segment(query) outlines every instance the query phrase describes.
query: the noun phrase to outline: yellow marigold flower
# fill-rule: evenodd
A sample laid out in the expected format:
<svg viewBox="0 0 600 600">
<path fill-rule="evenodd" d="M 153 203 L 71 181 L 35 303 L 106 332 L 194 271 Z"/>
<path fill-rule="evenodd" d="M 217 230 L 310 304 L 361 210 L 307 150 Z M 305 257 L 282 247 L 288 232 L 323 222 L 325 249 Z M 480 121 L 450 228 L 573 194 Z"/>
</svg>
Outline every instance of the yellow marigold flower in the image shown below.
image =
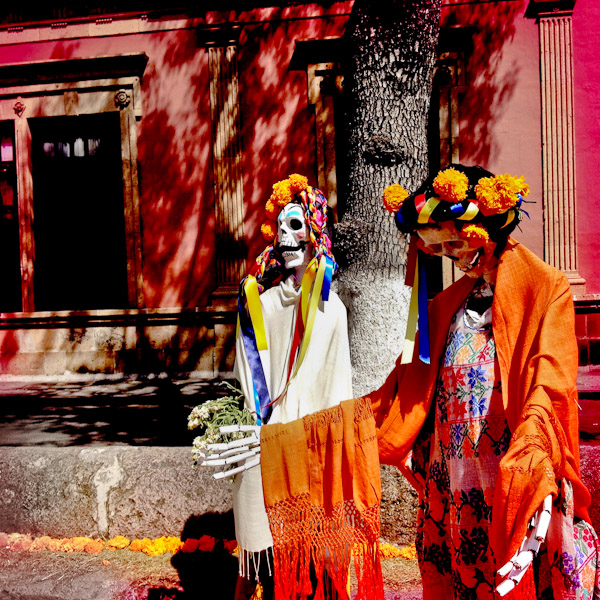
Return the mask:
<svg viewBox="0 0 600 600">
<path fill-rule="evenodd" d="M 283 207 L 289 203 L 293 198 L 290 182 L 289 180 L 283 180 L 278 182 L 273 185 L 273 192 L 270 198 L 272 202 L 280 207 Z"/>
<path fill-rule="evenodd" d="M 379 548 L 379 554 L 382 559 L 395 558 L 401 556 L 401 550 L 398 548 L 390 544 L 381 544 Z"/>
<path fill-rule="evenodd" d="M 107 541 L 107 546 L 118 549 L 123 549 L 127 547 L 130 543 L 129 539 L 121 535 L 119 535 Z"/>
<path fill-rule="evenodd" d="M 517 193 L 526 196 L 529 192 L 529 186 L 525 184 L 523 177 L 516 178 L 508 174 L 501 174 L 493 177 L 481 178 L 475 188 L 476 196 L 479 202 L 479 207 L 482 213 L 486 216 L 502 213 L 515 206 L 518 200 Z"/>
<path fill-rule="evenodd" d="M 165 538 L 165 544 L 166 552 L 175 553 L 179 551 L 183 545 L 183 542 L 177 537 L 171 536 Z"/>
<path fill-rule="evenodd" d="M 392 214 L 396 213 L 401 207 L 404 201 L 409 195 L 408 191 L 398 184 L 393 184 L 387 187 L 386 187 L 383 193 L 383 206 Z"/>
<path fill-rule="evenodd" d="M 297 174 L 293 174 L 289 176 L 290 191 L 293 196 L 300 192 L 308 187 L 308 179 L 301 175 Z"/>
<path fill-rule="evenodd" d="M 270 221 L 264 223 L 261 227 L 261 232 L 264 238 L 268 241 L 272 241 L 275 237 L 277 230 L 276 226 L 275 226 L 274 222 Z"/>
<path fill-rule="evenodd" d="M 471 224 L 464 227 L 461 231 L 462 237 L 474 241 L 479 242 L 483 245 L 487 241 L 489 240 L 489 233 L 483 226 Z"/>
<path fill-rule="evenodd" d="M 443 171 L 440 171 L 433 182 L 433 188 L 437 195 L 443 200 L 453 203 L 460 202 L 466 198 L 469 185 L 468 177 L 463 173 L 453 168 L 448 168 Z"/>
<path fill-rule="evenodd" d="M 270 199 L 269 199 L 265 206 L 265 211 L 268 219 L 272 220 L 276 220 L 281 208 Z"/>
</svg>

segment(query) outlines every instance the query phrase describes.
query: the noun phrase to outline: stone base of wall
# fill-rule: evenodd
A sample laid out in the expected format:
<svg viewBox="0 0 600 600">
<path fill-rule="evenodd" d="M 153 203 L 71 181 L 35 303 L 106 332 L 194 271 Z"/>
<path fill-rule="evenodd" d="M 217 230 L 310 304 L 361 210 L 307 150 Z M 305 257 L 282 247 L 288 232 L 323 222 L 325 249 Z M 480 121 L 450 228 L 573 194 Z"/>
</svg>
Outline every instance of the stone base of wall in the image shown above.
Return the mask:
<svg viewBox="0 0 600 600">
<path fill-rule="evenodd" d="M 231 309 L 210 308 L 71 312 L 4 315 L 0 318 L 0 368 L 2 375 L 11 375 L 16 377 L 45 376 L 49 377 L 73 374 L 126 374 L 193 373 L 212 378 L 231 371 L 235 354 L 235 330 L 236 314 Z"/>
</svg>

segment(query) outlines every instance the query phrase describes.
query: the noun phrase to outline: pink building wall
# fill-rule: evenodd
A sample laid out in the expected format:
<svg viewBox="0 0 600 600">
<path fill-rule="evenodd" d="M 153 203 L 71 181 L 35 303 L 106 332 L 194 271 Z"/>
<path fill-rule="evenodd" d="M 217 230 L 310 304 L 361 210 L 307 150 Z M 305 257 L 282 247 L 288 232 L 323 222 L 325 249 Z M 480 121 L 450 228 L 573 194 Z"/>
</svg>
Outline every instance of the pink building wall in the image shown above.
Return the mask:
<svg viewBox="0 0 600 600">
<path fill-rule="evenodd" d="M 600 186 L 600 95 L 597 88 L 600 83 L 600 63 L 598 59 L 600 48 L 600 4 L 595 0 L 578 0 L 573 13 L 574 69 L 574 104 L 575 118 L 578 219 L 578 244 L 579 272 L 586 280 L 586 294 L 600 294 L 600 201 L 598 197 Z M 600 333 L 600 327 L 596 330 Z"/>
</svg>

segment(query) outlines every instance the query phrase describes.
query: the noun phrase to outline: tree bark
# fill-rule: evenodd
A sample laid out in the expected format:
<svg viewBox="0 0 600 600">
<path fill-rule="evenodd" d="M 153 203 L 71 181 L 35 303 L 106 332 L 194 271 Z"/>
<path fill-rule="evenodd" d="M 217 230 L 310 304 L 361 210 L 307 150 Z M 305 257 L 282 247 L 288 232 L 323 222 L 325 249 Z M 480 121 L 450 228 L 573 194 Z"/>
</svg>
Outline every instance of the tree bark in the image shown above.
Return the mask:
<svg viewBox="0 0 600 600">
<path fill-rule="evenodd" d="M 411 191 L 427 176 L 427 123 L 439 26 L 441 0 L 389 0 L 385 2 L 356 0 L 345 34 L 348 48 L 345 70 L 347 141 L 347 183 L 344 216 L 336 228 L 336 254 L 341 264 L 337 290 L 348 309 L 354 393 L 359 396 L 379 387 L 393 367 L 403 344 L 410 291 L 404 284 L 407 238 L 398 232 L 391 216 L 383 207 L 381 199 L 384 188 L 391 183 L 399 183 Z"/>
</svg>

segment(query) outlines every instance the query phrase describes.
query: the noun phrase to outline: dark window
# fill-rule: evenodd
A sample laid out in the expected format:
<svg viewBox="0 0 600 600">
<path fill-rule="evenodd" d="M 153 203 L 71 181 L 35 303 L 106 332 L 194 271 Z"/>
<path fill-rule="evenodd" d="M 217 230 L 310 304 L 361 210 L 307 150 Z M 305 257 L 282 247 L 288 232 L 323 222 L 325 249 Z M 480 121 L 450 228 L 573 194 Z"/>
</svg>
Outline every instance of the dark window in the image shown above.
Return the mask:
<svg viewBox="0 0 600 600">
<path fill-rule="evenodd" d="M 119 113 L 104 113 L 95 115 L 30 119 L 32 146 L 34 262 L 34 296 L 35 310 L 76 310 L 127 307 L 127 281 L 120 128 Z"/>
<path fill-rule="evenodd" d="M 1 199 L 0 210 L 0 283 L 1 287 L 0 300 L 0 312 L 19 312 L 22 308 L 21 289 L 19 227 L 18 213 L 14 132 L 13 120 L 5 122 L 0 122 L 0 195 Z"/>
</svg>

